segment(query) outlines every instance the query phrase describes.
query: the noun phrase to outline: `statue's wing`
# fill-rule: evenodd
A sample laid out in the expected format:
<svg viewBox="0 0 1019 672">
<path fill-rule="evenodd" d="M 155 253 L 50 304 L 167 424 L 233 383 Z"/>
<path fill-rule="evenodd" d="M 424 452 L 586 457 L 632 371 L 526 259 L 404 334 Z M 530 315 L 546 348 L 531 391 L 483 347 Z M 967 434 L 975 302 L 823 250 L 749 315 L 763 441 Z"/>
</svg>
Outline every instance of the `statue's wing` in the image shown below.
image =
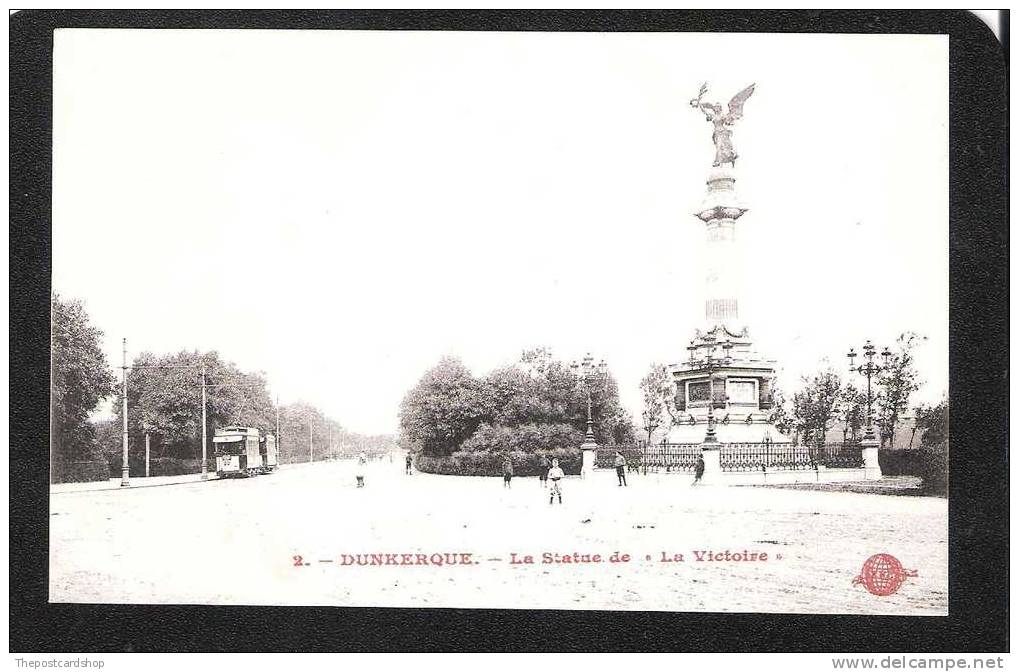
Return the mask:
<svg viewBox="0 0 1019 672">
<path fill-rule="evenodd" d="M 747 99 L 751 96 L 754 90 L 755 84 L 752 84 L 738 93 L 732 98 L 728 104 L 730 119 L 735 120 L 741 118 L 743 111 L 743 105 Z"/>
</svg>

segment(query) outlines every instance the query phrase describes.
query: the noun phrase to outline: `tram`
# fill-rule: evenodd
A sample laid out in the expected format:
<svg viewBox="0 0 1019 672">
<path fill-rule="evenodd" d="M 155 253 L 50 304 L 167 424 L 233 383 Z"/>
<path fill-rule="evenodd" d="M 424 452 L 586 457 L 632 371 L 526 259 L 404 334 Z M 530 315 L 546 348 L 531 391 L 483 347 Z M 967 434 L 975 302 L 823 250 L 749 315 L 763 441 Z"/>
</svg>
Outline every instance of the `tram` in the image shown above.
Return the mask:
<svg viewBox="0 0 1019 672">
<path fill-rule="evenodd" d="M 278 454 L 275 437 L 270 434 L 265 434 L 256 428 L 237 426 L 227 426 L 216 430 L 213 439 L 215 450 L 217 473 L 219 477 L 248 477 L 272 472 L 278 468 Z"/>
</svg>

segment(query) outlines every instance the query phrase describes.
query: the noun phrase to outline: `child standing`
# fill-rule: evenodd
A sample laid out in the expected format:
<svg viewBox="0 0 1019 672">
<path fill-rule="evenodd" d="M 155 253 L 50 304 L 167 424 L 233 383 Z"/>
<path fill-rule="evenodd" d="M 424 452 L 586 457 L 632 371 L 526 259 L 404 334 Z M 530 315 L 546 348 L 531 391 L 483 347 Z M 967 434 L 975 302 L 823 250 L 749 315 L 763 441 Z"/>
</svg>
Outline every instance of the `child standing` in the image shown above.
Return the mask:
<svg viewBox="0 0 1019 672">
<path fill-rule="evenodd" d="M 551 482 L 550 497 L 550 505 L 552 504 L 555 497 L 558 496 L 559 503 L 562 504 L 562 495 L 560 482 L 564 477 L 564 472 L 559 466 L 558 459 L 552 459 L 552 468 L 548 471 L 547 478 Z"/>
<path fill-rule="evenodd" d="M 618 484 L 620 487 L 627 486 L 625 473 L 626 465 L 626 460 L 620 451 L 616 451 L 614 460 L 614 464 L 617 474 Z"/>
<path fill-rule="evenodd" d="M 513 464 L 510 456 L 506 454 L 503 464 L 503 482 L 505 488 L 511 488 L 511 480 L 514 474 Z"/>
<path fill-rule="evenodd" d="M 361 452 L 357 459 L 356 477 L 357 485 L 356 487 L 360 488 L 364 487 L 365 469 L 367 462 L 367 458 L 365 453 Z"/>
</svg>

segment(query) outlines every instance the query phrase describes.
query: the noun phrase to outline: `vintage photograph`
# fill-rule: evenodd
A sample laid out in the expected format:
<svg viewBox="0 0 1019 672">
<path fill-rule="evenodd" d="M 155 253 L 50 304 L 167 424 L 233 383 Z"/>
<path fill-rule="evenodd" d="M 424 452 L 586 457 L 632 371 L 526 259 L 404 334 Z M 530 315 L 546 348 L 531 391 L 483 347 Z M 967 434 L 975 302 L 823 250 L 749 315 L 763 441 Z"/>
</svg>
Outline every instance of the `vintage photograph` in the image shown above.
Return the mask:
<svg viewBox="0 0 1019 672">
<path fill-rule="evenodd" d="M 54 31 L 49 599 L 53 603 L 413 607 L 801 614 L 948 615 L 949 293 L 949 39 L 944 35 L 294 30 L 60 29 Z"/>
</svg>

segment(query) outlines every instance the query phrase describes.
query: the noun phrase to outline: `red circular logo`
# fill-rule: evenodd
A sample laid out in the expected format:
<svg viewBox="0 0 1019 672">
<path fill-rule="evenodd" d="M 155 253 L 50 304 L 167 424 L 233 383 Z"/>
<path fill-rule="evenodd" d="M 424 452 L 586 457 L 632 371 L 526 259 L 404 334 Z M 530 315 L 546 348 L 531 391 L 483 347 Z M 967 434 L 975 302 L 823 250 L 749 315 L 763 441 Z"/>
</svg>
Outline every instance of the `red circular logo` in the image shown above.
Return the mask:
<svg viewBox="0 0 1019 672">
<path fill-rule="evenodd" d="M 918 575 L 917 571 L 904 569 L 898 559 L 889 554 L 880 553 L 872 556 L 865 561 L 860 573 L 853 581 L 853 585 L 863 584 L 870 593 L 879 596 L 887 596 L 895 593 L 907 577 L 914 577 Z"/>
</svg>

